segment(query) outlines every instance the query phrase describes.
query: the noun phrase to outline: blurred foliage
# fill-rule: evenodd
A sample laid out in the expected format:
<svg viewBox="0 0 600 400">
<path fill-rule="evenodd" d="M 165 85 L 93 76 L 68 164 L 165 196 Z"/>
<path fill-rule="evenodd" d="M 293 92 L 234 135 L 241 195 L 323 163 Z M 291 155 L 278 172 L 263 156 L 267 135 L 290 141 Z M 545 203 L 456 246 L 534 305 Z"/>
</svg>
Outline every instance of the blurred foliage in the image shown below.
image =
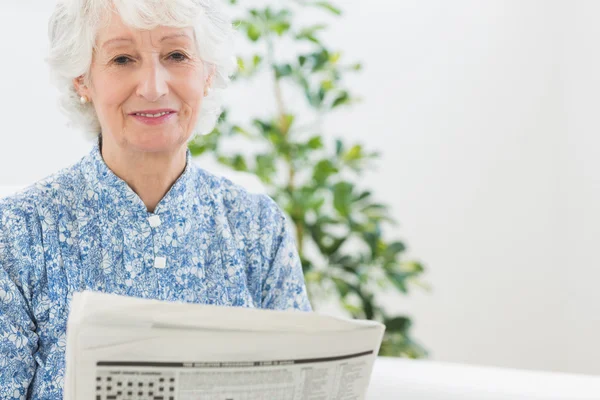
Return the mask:
<svg viewBox="0 0 600 400">
<path fill-rule="evenodd" d="M 320 122 L 326 114 L 359 101 L 343 84 L 342 75 L 361 70 L 361 63 L 343 64 L 341 53 L 328 48 L 318 35 L 328 28 L 324 23 L 298 27 L 293 18 L 307 7 L 320 9 L 334 16 L 342 15 L 341 9 L 325 1 L 279 1 L 277 7 L 245 8 L 236 0 L 228 0 L 236 11 L 242 11 L 243 17 L 233 22 L 236 27 L 252 44 L 255 54 L 247 58 L 238 57 L 239 68 L 233 80 L 252 79 L 256 74 L 267 73 L 273 84 L 273 96 L 277 110 L 270 118 L 255 118 L 243 125 L 232 123 L 225 109 L 212 133 L 197 138 L 189 144 L 193 156 L 213 155 L 223 164 L 235 170 L 255 174 L 264 184 L 275 201 L 287 212 L 296 229 L 297 244 L 312 304 L 317 309 L 332 298 L 352 317 L 381 321 L 386 325 L 386 331 L 379 355 L 424 358 L 428 353 L 410 336 L 411 320 L 407 316 L 389 315 L 378 300 L 383 291 L 407 294 L 412 283 L 429 289 L 419 278 L 425 270 L 422 264 L 402 258 L 407 247 L 400 241 L 386 241 L 383 236 L 384 225 L 395 225 L 386 205 L 376 201 L 372 192 L 361 188 L 361 177 L 380 154 L 366 150 L 361 144 L 352 144 L 341 138 L 330 140 L 320 132 Z M 275 59 L 276 45 L 285 40 L 310 45 L 311 51 L 299 53 L 285 63 Z M 310 112 L 295 113 L 284 104 L 283 85 L 299 88 Z M 222 144 L 228 138 L 249 141 L 243 152 L 228 152 Z M 263 148 L 255 152 L 248 149 Z"/>
</svg>

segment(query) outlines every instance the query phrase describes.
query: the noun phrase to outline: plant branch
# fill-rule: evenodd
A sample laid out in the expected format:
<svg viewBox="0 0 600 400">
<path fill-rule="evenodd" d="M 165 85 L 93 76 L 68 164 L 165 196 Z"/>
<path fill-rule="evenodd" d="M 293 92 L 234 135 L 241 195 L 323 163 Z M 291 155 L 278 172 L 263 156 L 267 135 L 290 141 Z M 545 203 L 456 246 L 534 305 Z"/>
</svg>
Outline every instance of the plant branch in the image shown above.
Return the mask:
<svg viewBox="0 0 600 400">
<path fill-rule="evenodd" d="M 290 126 L 286 118 L 286 110 L 283 98 L 283 94 L 280 81 L 275 66 L 275 61 L 274 46 L 272 36 L 268 34 L 267 41 L 267 58 L 271 68 L 273 80 L 279 124 L 279 128 L 286 141 L 289 141 L 289 136 Z M 296 230 L 297 248 L 300 257 L 303 257 L 304 234 L 302 221 L 304 217 L 297 215 L 292 215 L 293 222 Z M 293 199 L 293 195 L 295 188 L 295 178 L 296 172 L 291 154 L 286 160 L 287 161 L 289 173 L 288 178 L 288 187 L 290 195 Z"/>
</svg>

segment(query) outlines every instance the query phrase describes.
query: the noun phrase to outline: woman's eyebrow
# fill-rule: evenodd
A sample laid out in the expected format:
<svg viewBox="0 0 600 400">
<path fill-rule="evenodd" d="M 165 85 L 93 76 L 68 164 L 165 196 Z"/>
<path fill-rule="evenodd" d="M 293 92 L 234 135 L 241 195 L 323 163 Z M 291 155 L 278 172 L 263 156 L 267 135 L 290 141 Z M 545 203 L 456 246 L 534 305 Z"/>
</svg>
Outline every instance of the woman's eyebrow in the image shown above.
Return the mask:
<svg viewBox="0 0 600 400">
<path fill-rule="evenodd" d="M 121 42 L 132 42 L 134 41 L 130 38 L 126 37 L 116 37 L 118 38 L 114 38 L 110 39 L 103 43 L 102 48 Z M 179 33 L 177 33 L 163 36 L 158 42 L 162 42 L 166 40 L 170 40 L 183 37 L 191 40 L 191 38 L 187 33 L 183 32 Z"/>
<path fill-rule="evenodd" d="M 172 39 L 176 39 L 182 37 L 192 40 L 192 38 L 188 34 L 184 32 L 179 32 L 181 33 L 174 33 L 170 35 L 163 36 L 160 40 L 161 43 L 165 41 L 166 40 Z"/>
<path fill-rule="evenodd" d="M 114 38 L 106 41 L 102 46 L 102 48 L 108 47 L 109 45 L 118 43 L 119 42 L 132 42 L 134 41 L 129 38 L 123 37 L 117 37 L 119 38 Z"/>
</svg>

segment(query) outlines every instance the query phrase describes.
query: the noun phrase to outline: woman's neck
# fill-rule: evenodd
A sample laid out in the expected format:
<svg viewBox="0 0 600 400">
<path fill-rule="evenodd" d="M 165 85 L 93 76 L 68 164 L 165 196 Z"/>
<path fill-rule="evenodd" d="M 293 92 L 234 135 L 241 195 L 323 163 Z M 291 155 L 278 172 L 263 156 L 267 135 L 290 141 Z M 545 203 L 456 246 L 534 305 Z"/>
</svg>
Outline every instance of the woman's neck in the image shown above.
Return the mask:
<svg viewBox="0 0 600 400">
<path fill-rule="evenodd" d="M 101 153 L 105 163 L 117 176 L 126 182 L 145 204 L 148 212 L 153 212 L 160 201 L 183 172 L 186 166 L 186 146 L 172 152 L 156 153 L 128 151 L 100 139 L 99 144 Z"/>
</svg>

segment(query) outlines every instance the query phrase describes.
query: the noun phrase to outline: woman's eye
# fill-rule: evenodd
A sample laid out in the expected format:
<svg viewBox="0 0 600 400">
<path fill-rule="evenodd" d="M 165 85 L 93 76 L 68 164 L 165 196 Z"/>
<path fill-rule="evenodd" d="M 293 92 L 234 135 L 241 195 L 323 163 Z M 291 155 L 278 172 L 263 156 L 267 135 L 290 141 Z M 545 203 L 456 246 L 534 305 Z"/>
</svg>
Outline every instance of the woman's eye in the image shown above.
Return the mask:
<svg viewBox="0 0 600 400">
<path fill-rule="evenodd" d="M 112 60 L 118 65 L 124 65 L 128 64 L 131 59 L 128 57 L 124 56 L 120 56 Z"/>
<path fill-rule="evenodd" d="M 180 52 L 174 52 L 169 55 L 169 57 L 173 58 L 174 61 L 179 62 L 187 60 L 188 58 L 186 55 Z"/>
</svg>

